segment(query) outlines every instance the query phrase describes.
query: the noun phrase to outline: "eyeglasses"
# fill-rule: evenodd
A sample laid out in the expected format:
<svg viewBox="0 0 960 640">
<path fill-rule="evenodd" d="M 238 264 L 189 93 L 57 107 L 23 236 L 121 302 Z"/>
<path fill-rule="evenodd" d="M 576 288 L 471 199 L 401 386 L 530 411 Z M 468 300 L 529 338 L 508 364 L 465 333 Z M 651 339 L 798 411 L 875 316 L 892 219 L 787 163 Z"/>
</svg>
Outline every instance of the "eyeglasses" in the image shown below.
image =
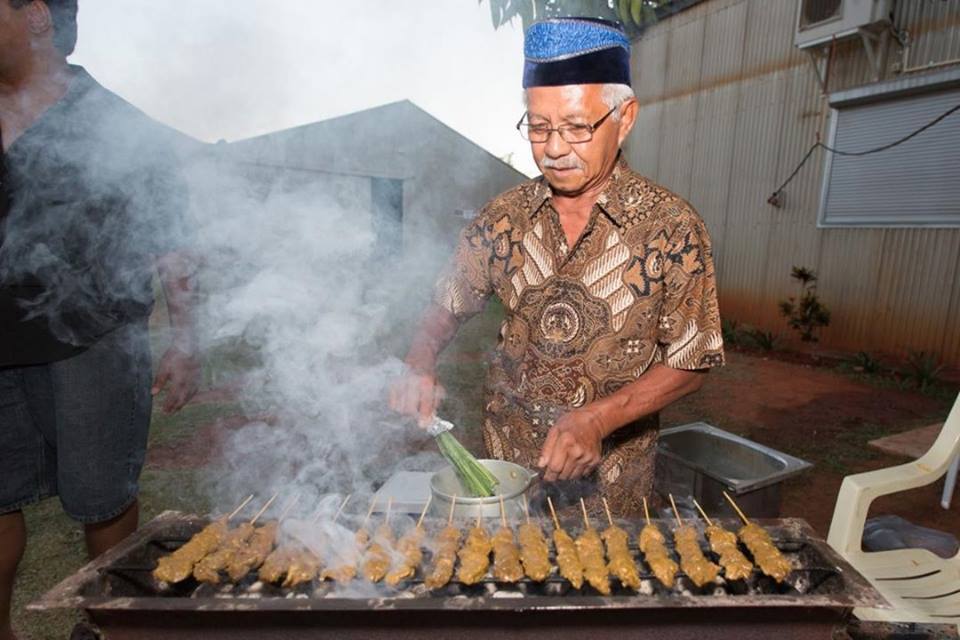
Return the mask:
<svg viewBox="0 0 960 640">
<path fill-rule="evenodd" d="M 618 107 L 614 107 L 593 124 L 567 124 L 554 128 L 541 124 L 532 124 L 524 121 L 528 116 L 527 112 L 521 118 L 516 127 L 523 139 L 535 143 L 546 143 L 553 132 L 557 132 L 565 142 L 572 144 L 589 142 L 593 137 L 594 133 Z"/>
</svg>

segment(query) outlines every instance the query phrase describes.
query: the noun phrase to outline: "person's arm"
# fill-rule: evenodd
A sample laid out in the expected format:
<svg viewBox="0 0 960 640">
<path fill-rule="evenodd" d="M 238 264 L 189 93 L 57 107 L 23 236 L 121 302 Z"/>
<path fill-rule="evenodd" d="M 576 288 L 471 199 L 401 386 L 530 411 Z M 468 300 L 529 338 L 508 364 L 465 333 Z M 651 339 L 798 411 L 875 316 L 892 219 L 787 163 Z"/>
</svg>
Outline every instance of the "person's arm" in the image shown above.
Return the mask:
<svg viewBox="0 0 960 640">
<path fill-rule="evenodd" d="M 160 360 L 151 392 L 155 396 L 166 389 L 163 410 L 167 413 L 175 412 L 181 408 L 191 399 L 198 389 L 201 369 L 195 317 L 196 295 L 194 279 L 195 261 L 187 254 L 180 252 L 172 252 L 157 259 L 157 269 L 165 295 L 171 329 L 171 344 Z"/>
<path fill-rule="evenodd" d="M 459 325 L 457 319 L 449 310 L 433 303 L 428 306 L 421 320 L 404 362 L 407 368 L 407 373 L 391 387 L 389 403 L 392 409 L 405 415 L 416 416 L 421 424 L 425 424 L 434 414 L 439 403 L 443 397 L 444 391 L 436 377 L 436 365 L 439 355 L 454 337 Z"/>
<path fill-rule="evenodd" d="M 578 478 L 591 472 L 600 463 L 603 439 L 625 426 L 645 416 L 657 412 L 701 387 L 707 371 L 691 371 L 674 369 L 658 364 L 653 366 L 637 380 L 626 385 L 614 393 L 561 416 L 548 433 L 538 465 L 544 472 L 544 479 L 549 481 Z"/>
<path fill-rule="evenodd" d="M 405 360 L 406 372 L 390 387 L 389 404 L 394 411 L 416 418 L 421 426 L 425 426 L 433 416 L 445 392 L 437 380 L 436 367 L 439 355 L 452 339 L 463 322 L 483 309 L 492 291 L 492 284 L 489 266 L 492 249 L 491 229 L 484 210 L 462 231 L 454 255 L 435 286 L 433 300 L 422 316 Z"/>
</svg>

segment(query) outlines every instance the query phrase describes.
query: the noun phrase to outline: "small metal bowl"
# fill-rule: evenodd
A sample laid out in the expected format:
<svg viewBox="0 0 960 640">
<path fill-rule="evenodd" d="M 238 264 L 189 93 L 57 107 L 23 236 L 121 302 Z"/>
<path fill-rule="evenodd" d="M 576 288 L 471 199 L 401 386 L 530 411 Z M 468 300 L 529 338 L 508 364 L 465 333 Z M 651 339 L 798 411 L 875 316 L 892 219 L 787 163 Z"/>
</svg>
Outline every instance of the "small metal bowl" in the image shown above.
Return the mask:
<svg viewBox="0 0 960 640">
<path fill-rule="evenodd" d="M 500 518 L 501 494 L 507 519 L 515 519 L 524 513 L 523 496 L 530 486 L 536 474 L 515 463 L 492 459 L 482 459 L 477 461 L 488 469 L 499 481 L 498 490 L 500 494 L 489 497 L 476 497 L 468 496 L 453 467 L 449 466 L 435 473 L 431 479 L 431 489 L 434 505 L 431 509 L 433 513 L 446 516 L 449 512 L 451 502 L 456 494 L 456 503 L 453 516 L 465 519 L 476 518 L 478 513 L 484 518 Z"/>
</svg>

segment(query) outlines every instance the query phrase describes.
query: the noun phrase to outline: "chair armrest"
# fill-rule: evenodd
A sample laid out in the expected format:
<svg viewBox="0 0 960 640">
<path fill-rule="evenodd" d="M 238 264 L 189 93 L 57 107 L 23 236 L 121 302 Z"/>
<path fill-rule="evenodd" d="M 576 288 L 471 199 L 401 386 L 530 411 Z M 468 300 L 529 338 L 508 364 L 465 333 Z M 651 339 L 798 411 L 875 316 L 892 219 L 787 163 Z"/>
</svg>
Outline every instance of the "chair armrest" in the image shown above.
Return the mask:
<svg viewBox="0 0 960 640">
<path fill-rule="evenodd" d="M 896 466 L 848 476 L 844 479 L 839 492 L 827 540 L 830 545 L 842 555 L 861 551 L 863 528 L 871 504 L 878 497 L 912 489 L 930 484 L 939 479 L 944 474 L 941 469 L 928 467 L 923 463 L 924 457 L 918 460 Z"/>
</svg>

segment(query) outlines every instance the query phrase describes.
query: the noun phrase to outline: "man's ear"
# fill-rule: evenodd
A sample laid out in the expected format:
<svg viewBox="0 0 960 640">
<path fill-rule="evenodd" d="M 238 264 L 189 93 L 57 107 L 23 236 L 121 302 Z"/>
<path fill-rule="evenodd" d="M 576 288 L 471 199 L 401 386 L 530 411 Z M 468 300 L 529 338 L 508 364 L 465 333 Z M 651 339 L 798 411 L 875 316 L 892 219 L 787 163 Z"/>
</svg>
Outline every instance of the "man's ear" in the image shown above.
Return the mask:
<svg viewBox="0 0 960 640">
<path fill-rule="evenodd" d="M 620 107 L 621 113 L 621 117 L 619 122 L 618 143 L 621 146 L 628 136 L 634 125 L 637 117 L 639 106 L 636 98 L 631 98 Z"/>
<path fill-rule="evenodd" d="M 25 6 L 23 9 L 26 13 L 28 27 L 32 35 L 37 36 L 42 36 L 53 30 L 53 20 L 46 2 L 42 0 L 34 0 Z"/>
</svg>

